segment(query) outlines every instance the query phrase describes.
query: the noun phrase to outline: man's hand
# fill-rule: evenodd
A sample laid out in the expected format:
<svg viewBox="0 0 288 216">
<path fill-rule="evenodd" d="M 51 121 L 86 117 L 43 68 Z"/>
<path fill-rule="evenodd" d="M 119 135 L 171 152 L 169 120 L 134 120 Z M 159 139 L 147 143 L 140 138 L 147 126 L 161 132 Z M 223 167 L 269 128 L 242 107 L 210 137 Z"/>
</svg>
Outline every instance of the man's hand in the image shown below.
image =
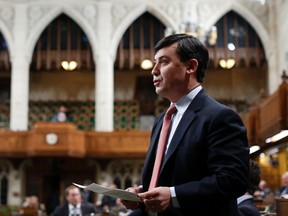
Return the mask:
<svg viewBox="0 0 288 216">
<path fill-rule="evenodd" d="M 146 192 L 137 194 L 143 201 L 147 209 L 148 210 L 154 212 L 161 212 L 169 208 L 170 204 L 171 197 L 170 194 L 170 188 L 168 187 L 158 187 Z"/>
<path fill-rule="evenodd" d="M 134 201 L 122 200 L 121 199 L 121 203 L 128 209 L 130 209 L 134 210 L 138 208 L 139 208 L 139 202 Z M 142 188 L 140 187 L 134 188 L 130 187 L 132 188 L 127 188 L 126 191 L 127 191 L 138 194 L 141 192 L 142 192 Z"/>
</svg>

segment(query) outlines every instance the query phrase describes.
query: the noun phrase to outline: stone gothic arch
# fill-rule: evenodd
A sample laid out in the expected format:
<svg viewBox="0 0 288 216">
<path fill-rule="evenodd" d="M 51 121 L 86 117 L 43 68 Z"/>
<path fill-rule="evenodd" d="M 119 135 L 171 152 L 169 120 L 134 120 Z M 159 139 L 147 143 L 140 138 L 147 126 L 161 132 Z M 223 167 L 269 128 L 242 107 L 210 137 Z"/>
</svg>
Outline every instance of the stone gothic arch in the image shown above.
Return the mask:
<svg viewBox="0 0 288 216">
<path fill-rule="evenodd" d="M 0 31 L 4 38 L 7 44 L 7 48 L 9 56 L 10 57 L 11 50 L 13 50 L 12 48 L 14 43 L 13 38 L 11 34 L 11 32 L 7 27 L 3 21 L 3 20 L 0 19 Z"/>
<path fill-rule="evenodd" d="M 218 7 L 205 23 L 205 26 L 207 26 L 211 28 L 218 20 L 230 11 L 232 10 L 234 11 L 245 19 L 254 29 L 258 35 L 262 43 L 264 48 L 265 56 L 269 56 L 269 52 L 270 50 L 269 46 L 270 42 L 270 37 L 268 32 L 264 25 L 261 22 L 253 12 L 248 10 L 242 4 L 235 2 L 231 3 L 233 4 L 224 4 L 222 8 Z"/>
<path fill-rule="evenodd" d="M 34 48 L 37 41 L 41 34 L 44 30 L 49 24 L 50 23 L 62 13 L 66 15 L 70 18 L 74 20 L 79 26 L 79 27 L 83 29 L 89 40 L 92 50 L 93 59 L 95 59 L 95 53 L 94 53 L 96 45 L 98 41 L 98 39 L 95 35 L 94 31 L 93 26 L 89 20 L 86 20 L 78 11 L 71 7 L 66 6 L 64 7 L 56 7 L 44 14 L 41 18 L 37 23 L 34 28 L 31 29 L 28 40 L 27 45 L 28 54 L 31 60 L 32 57 Z M 92 9 L 90 10 L 93 10 L 93 6 Z"/>
<path fill-rule="evenodd" d="M 140 16 L 146 12 L 150 13 L 158 19 L 167 26 L 171 26 L 175 31 L 178 27 L 178 24 L 162 9 L 157 5 L 150 3 L 151 4 L 144 5 L 144 4 L 134 8 L 130 11 L 126 15 L 121 21 L 113 34 L 111 49 L 114 56 L 113 57 L 115 58 L 117 51 L 117 50 L 119 43 L 125 32 L 134 21 Z"/>
</svg>

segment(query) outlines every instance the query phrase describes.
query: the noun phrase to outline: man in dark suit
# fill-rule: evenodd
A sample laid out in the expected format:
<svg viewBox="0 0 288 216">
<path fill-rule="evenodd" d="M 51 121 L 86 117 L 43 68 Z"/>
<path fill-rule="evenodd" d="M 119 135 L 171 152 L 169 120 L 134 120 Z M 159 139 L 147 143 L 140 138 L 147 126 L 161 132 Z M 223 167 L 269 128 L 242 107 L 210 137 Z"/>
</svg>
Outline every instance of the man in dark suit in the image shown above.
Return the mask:
<svg viewBox="0 0 288 216">
<path fill-rule="evenodd" d="M 256 162 L 251 160 L 250 161 L 250 171 L 248 188 L 246 193 L 237 199 L 239 214 L 239 216 L 260 216 L 260 212 L 256 205 L 254 201 L 253 195 L 257 189 L 261 179 L 261 173 L 260 168 Z"/>
<path fill-rule="evenodd" d="M 52 216 L 87 216 L 92 214 L 93 213 L 98 213 L 97 209 L 96 208 L 93 204 L 86 202 L 82 202 L 81 194 L 79 188 L 73 185 L 70 186 L 65 189 L 65 197 L 67 202 L 64 204 L 60 206 L 58 206 L 52 214 Z"/>
<path fill-rule="evenodd" d="M 162 39 L 155 46 L 154 68 L 152 69 L 153 81 L 157 94 L 170 100 L 172 104 L 176 105 L 177 111 L 173 116 L 171 129 L 167 144 L 166 150 L 159 174 L 158 181 L 155 188 L 149 189 L 150 182 L 156 156 L 156 151 L 163 121 L 164 113 L 157 117 L 152 130 L 151 138 L 142 173 L 142 186 L 137 188 L 128 188 L 127 190 L 138 194 L 144 203 L 131 202 L 122 200 L 123 204 L 128 208 L 136 210 L 131 215 L 145 215 L 186 216 L 190 215 L 201 216 L 237 216 L 237 197 L 245 193 L 249 174 L 249 154 L 246 130 L 239 116 L 231 109 L 221 104 L 209 97 L 201 85 L 205 75 L 209 58 L 208 49 L 196 38 L 187 34 L 175 34 Z"/>
</svg>

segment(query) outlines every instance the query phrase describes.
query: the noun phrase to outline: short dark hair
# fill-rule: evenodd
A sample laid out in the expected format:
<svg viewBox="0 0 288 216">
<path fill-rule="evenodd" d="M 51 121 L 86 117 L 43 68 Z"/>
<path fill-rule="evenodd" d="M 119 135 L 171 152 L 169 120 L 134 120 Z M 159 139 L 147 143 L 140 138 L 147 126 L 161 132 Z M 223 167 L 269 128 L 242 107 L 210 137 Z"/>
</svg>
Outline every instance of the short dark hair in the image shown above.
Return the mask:
<svg viewBox="0 0 288 216">
<path fill-rule="evenodd" d="M 257 189 L 261 179 L 261 172 L 260 168 L 256 162 L 252 160 L 250 160 L 249 163 L 250 172 L 249 177 L 249 183 L 247 188 L 247 192 L 251 195 L 255 194 L 254 193 Z"/>
<path fill-rule="evenodd" d="M 154 47 L 155 53 L 161 49 L 165 47 L 167 47 L 175 43 L 177 43 L 178 46 L 176 52 L 181 62 L 184 62 L 190 59 L 196 59 L 198 62 L 198 67 L 196 72 L 197 82 L 202 83 L 204 79 L 207 68 L 208 67 L 209 55 L 208 51 L 206 47 L 200 40 L 193 36 L 189 34 L 175 34 L 166 37 L 160 40 Z"/>
</svg>

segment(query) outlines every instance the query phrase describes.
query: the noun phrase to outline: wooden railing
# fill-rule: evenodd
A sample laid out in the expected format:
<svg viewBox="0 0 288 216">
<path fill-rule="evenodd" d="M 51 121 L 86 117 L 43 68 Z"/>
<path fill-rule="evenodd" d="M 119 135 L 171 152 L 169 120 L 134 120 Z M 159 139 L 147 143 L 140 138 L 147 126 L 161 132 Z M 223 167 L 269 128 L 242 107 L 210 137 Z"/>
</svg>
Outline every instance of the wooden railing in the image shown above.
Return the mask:
<svg viewBox="0 0 288 216">
<path fill-rule="evenodd" d="M 253 108 L 242 118 L 247 129 L 249 142 L 251 146 L 251 144 L 257 144 L 261 146 L 265 146 L 265 140 L 270 137 L 278 133 L 282 130 L 288 130 L 288 83 L 284 81 L 279 87 L 278 91 L 277 91 L 269 97 L 264 100 L 257 106 Z"/>
<path fill-rule="evenodd" d="M 31 130 L 27 131 L 18 132 L 7 130 L 0 130 L 0 157 L 50 156 L 86 157 L 109 158 L 144 158 L 149 144 L 150 131 L 141 131 L 137 130 L 123 131 L 104 132 L 86 131 L 80 130 L 72 123 L 37 122 Z M 246 115 L 242 116 L 243 121 L 247 129 L 248 134 L 249 144 L 253 145 L 257 144 L 265 148 L 265 139 L 283 130 L 288 129 L 288 83 L 283 82 L 275 93 L 263 101 L 257 106 L 250 110 Z"/>
<path fill-rule="evenodd" d="M 248 141 L 251 146 L 257 144 L 258 144 L 258 139 L 257 141 L 259 127 L 257 119 L 258 119 L 258 115 L 259 113 L 257 108 L 252 108 L 249 112 L 242 116 L 242 119 L 246 127 L 247 131 L 247 133 Z"/>
<path fill-rule="evenodd" d="M 11 157 L 40 156 L 45 157 L 54 156 L 83 157 L 108 158 L 144 158 L 149 144 L 150 132 L 144 131 L 128 131 L 102 132 L 82 131 L 78 130 L 74 124 L 69 123 L 38 122 L 32 130 L 24 132 L 16 132 L 5 130 L 0 131 L 0 157 Z"/>
</svg>

